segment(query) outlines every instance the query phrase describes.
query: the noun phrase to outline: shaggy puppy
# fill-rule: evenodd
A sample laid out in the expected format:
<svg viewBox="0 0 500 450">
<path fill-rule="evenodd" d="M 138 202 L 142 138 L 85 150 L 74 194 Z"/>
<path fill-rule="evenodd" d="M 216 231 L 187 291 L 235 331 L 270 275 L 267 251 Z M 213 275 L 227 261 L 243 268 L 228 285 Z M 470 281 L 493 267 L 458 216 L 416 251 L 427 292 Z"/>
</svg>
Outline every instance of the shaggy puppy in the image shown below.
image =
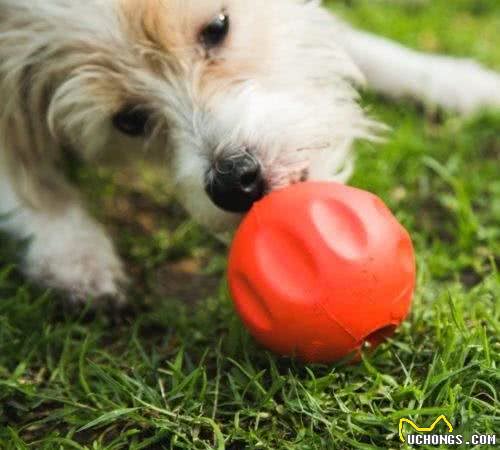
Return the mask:
<svg viewBox="0 0 500 450">
<path fill-rule="evenodd" d="M 165 161 L 165 176 L 175 183 L 177 196 L 193 217 L 216 234 L 232 229 L 252 203 L 273 189 L 307 179 L 347 180 L 351 172 L 350 148 L 354 139 L 373 137 L 377 127 L 357 104 L 356 88 L 366 79 L 373 88 L 393 97 L 409 96 L 466 113 L 487 105 L 500 105 L 500 77 L 472 62 L 417 53 L 388 41 L 350 28 L 331 16 L 315 2 L 275 0 L 0 0 L 0 200 L 1 228 L 19 238 L 32 238 L 23 266 L 27 275 L 42 284 L 67 291 L 75 301 L 112 296 L 120 300 L 125 274 L 106 232 L 81 208 L 78 197 L 58 169 L 60 160 L 72 152 L 85 160 L 98 160 L 107 152 L 126 160 L 159 154 Z"/>
</svg>

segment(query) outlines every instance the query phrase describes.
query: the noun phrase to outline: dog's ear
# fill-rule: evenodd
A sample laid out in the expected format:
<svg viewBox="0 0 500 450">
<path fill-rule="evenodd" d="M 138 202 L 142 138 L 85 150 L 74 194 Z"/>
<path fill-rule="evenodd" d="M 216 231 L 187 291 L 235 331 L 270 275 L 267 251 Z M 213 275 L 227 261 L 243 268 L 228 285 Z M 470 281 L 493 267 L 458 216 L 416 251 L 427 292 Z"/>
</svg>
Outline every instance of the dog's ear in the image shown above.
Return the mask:
<svg viewBox="0 0 500 450">
<path fill-rule="evenodd" d="M 9 94 L 9 98 L 0 108 L 0 146 L 3 153 L 2 164 L 6 164 L 8 173 L 19 196 L 28 204 L 36 208 L 46 209 L 55 207 L 69 196 L 73 195 L 67 187 L 61 175 L 57 173 L 55 161 L 60 146 L 51 135 L 45 119 L 49 95 L 48 86 L 38 85 L 38 81 L 33 78 L 36 68 L 34 64 L 27 64 L 24 68 L 20 69 L 16 75 L 6 76 L 0 72 L 0 92 Z"/>
<path fill-rule="evenodd" d="M 69 73 L 76 68 L 67 57 L 69 52 L 74 51 L 74 42 L 70 42 L 57 30 L 48 11 L 42 11 L 42 6 L 38 5 L 31 10 L 32 5 L 23 0 L 17 3 L 8 1 L 0 3 L 6 7 L 0 10 L 0 15 L 6 19 L 0 21 L 0 92 L 3 100 L 0 106 L 0 147 L 3 153 L 3 163 L 8 165 L 8 171 L 23 197 L 31 203 L 41 206 L 44 197 L 54 197 L 54 192 L 61 190 L 55 172 L 56 161 L 63 145 L 49 125 L 49 113 L 57 88 L 67 80 Z"/>
</svg>

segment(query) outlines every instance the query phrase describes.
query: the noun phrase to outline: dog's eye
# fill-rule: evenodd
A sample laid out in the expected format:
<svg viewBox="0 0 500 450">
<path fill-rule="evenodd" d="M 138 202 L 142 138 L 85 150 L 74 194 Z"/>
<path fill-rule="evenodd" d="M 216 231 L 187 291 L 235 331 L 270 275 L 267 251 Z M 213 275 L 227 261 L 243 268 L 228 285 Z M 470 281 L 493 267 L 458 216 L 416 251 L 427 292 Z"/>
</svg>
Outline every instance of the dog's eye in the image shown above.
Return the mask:
<svg viewBox="0 0 500 450">
<path fill-rule="evenodd" d="M 211 49 L 221 45 L 224 41 L 227 36 L 229 31 L 230 23 L 229 16 L 225 13 L 220 13 L 216 18 L 203 28 L 200 34 L 200 40 L 206 49 Z"/>
<path fill-rule="evenodd" d="M 146 130 L 149 119 L 149 113 L 145 110 L 134 106 L 128 105 L 113 116 L 113 124 L 115 128 L 127 135 L 134 137 L 142 136 L 146 134 Z"/>
</svg>

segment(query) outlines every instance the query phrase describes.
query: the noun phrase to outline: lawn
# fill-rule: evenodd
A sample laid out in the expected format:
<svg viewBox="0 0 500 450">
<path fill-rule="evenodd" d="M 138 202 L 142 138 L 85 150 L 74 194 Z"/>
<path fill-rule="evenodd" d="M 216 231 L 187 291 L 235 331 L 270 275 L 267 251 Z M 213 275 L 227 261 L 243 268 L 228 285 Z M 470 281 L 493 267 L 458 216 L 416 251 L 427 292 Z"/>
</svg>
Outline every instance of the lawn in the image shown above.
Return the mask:
<svg viewBox="0 0 500 450">
<path fill-rule="evenodd" d="M 16 269 L 14 256 L 24 246 L 0 236 L 0 449 L 228 449 L 401 449 L 398 433 L 399 418 L 406 417 L 425 427 L 444 413 L 460 434 L 500 432 L 500 155 L 500 113 L 489 111 L 467 119 L 423 108 L 410 102 L 395 104 L 368 92 L 363 98 L 372 115 L 393 126 L 389 141 L 380 145 L 360 143 L 358 168 L 351 183 L 379 194 L 411 232 L 417 252 L 418 287 L 411 316 L 392 339 L 357 365 L 305 365 L 269 354 L 252 341 L 234 313 L 224 280 L 226 249 L 185 217 L 157 176 L 146 167 L 125 178 L 83 168 L 74 174 L 99 217 L 108 224 L 134 278 L 133 308 L 119 319 L 107 313 L 73 312 L 62 309 L 56 295 L 27 285 Z M 411 47 L 475 57 L 500 71 L 500 2 L 496 0 L 348 0 L 328 2 L 330 7 L 364 28 L 395 38 Z"/>
</svg>

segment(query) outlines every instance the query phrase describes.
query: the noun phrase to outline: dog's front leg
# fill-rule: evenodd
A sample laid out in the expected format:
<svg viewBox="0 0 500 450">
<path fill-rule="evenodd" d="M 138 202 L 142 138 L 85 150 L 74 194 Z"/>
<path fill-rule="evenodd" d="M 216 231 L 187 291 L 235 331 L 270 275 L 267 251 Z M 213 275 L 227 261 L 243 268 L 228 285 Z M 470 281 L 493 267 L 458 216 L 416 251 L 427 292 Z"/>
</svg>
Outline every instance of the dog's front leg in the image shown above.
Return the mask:
<svg viewBox="0 0 500 450">
<path fill-rule="evenodd" d="M 431 105 L 437 105 L 466 115 L 484 107 L 500 107 L 500 75 L 471 60 L 420 53 L 384 38 L 353 29 L 346 25 L 341 25 L 337 35 L 340 42 L 364 74 L 371 88 L 393 98 L 410 97 Z"/>
<path fill-rule="evenodd" d="M 83 209 L 74 196 L 66 196 L 62 202 L 59 197 L 57 206 L 41 209 L 32 207 L 18 195 L 11 182 L 5 166 L 0 163 L 0 229 L 20 239 L 29 239 L 29 245 L 23 261 L 23 270 L 28 276 L 41 285 L 63 291 L 74 302 L 84 302 L 88 300 L 97 302 L 110 301 L 117 306 L 125 301 L 122 289 L 126 280 L 121 263 L 110 240 L 102 229 Z"/>
</svg>

